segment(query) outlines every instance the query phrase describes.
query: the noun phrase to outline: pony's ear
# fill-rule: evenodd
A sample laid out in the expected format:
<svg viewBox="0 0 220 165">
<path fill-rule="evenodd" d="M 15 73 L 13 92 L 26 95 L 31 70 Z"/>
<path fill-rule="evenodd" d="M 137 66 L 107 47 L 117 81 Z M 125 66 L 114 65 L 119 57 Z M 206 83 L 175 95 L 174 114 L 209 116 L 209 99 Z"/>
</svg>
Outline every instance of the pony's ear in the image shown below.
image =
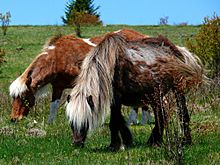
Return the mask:
<svg viewBox="0 0 220 165">
<path fill-rule="evenodd" d="M 28 88 L 30 87 L 32 80 L 31 76 L 27 77 L 27 79 L 25 83 Z"/>
<path fill-rule="evenodd" d="M 26 80 L 26 82 L 25 83 L 28 88 L 29 90 L 30 88 L 30 86 L 32 82 L 32 76 L 31 78 L 32 71 L 31 69 L 28 73 Z"/>
<path fill-rule="evenodd" d="M 94 110 L 94 105 L 93 100 L 91 95 L 87 97 L 87 101 L 90 106 L 91 109 Z"/>
</svg>

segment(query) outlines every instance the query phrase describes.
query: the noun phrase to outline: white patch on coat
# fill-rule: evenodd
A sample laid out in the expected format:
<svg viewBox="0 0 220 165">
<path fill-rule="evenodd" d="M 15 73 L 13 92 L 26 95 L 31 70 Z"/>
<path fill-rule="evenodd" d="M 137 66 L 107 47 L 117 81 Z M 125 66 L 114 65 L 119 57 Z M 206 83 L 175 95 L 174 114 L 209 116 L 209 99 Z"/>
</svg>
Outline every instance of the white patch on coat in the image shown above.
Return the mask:
<svg viewBox="0 0 220 165">
<path fill-rule="evenodd" d="M 116 34 L 121 32 L 121 30 L 117 30 L 119 31 L 112 32 Z"/>
<path fill-rule="evenodd" d="M 16 97 L 21 96 L 23 92 L 24 92 L 28 89 L 24 81 L 23 81 L 21 77 L 19 77 L 14 81 L 13 81 L 9 88 L 10 96 L 12 97 Z"/>
<path fill-rule="evenodd" d="M 46 49 L 51 50 L 55 49 L 55 46 L 54 45 L 50 45 L 52 46 L 47 46 L 49 47 Z"/>
<path fill-rule="evenodd" d="M 83 41 L 90 45 L 94 47 L 96 47 L 96 44 L 93 43 L 89 40 L 91 39 L 83 39 Z"/>
<path fill-rule="evenodd" d="M 48 52 L 43 52 L 39 55 L 48 55 Z"/>
<path fill-rule="evenodd" d="M 41 53 L 37 56 L 37 58 L 41 56 L 48 55 L 48 51 L 47 53 L 45 49 L 45 51 Z"/>
</svg>

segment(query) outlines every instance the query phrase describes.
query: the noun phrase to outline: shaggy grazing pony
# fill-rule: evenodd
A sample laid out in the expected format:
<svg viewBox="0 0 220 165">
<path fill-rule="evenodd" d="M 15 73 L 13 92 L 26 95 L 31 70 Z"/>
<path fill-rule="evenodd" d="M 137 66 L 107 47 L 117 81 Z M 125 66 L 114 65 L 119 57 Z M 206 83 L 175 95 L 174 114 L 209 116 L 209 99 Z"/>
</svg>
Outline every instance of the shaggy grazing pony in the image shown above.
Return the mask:
<svg viewBox="0 0 220 165">
<path fill-rule="evenodd" d="M 132 136 L 121 113 L 121 104 L 129 106 L 142 106 L 146 103 L 151 104 L 154 111 L 155 121 L 155 126 L 148 141 L 149 145 L 160 145 L 162 138 L 164 128 L 166 124 L 166 112 L 163 111 L 163 97 L 171 90 L 175 95 L 180 119 L 184 134 L 184 139 L 186 143 L 191 143 L 191 136 L 189 126 L 190 119 L 188 113 L 184 93 L 186 90 L 201 83 L 203 78 L 203 71 L 196 56 L 192 54 L 185 48 L 176 46 L 167 39 L 161 36 L 154 38 L 146 38 L 134 41 L 130 41 L 120 35 L 115 33 L 111 33 L 106 35 L 104 39 L 87 55 L 82 64 L 81 71 L 76 80 L 75 86 L 72 90 L 66 112 L 73 131 L 73 137 L 75 145 L 84 145 L 88 130 L 92 130 L 102 123 L 110 109 L 110 125 L 111 139 L 110 148 L 117 151 L 122 145 L 129 146 L 132 144 Z"/>
<path fill-rule="evenodd" d="M 29 111 L 35 104 L 36 97 L 42 94 L 42 91 L 47 88 L 43 88 L 48 84 L 52 84 L 52 101 L 50 107 L 50 111 L 49 122 L 52 122 L 56 114 L 58 109 L 59 103 L 63 90 L 67 88 L 73 88 L 75 79 L 79 73 L 82 60 L 83 60 L 88 52 L 92 49 L 102 40 L 104 36 L 100 36 L 94 37 L 90 39 L 83 39 L 77 38 L 71 35 L 65 36 L 58 36 L 51 39 L 49 41 L 44 47 L 43 50 L 33 61 L 27 68 L 10 86 L 10 95 L 13 99 L 11 116 L 11 120 L 13 121 L 22 119 L 22 117 L 27 115 Z M 116 33 L 124 37 L 128 40 L 132 41 L 143 38 L 148 37 L 135 31 L 128 29 L 123 29 L 113 33 Z"/>
</svg>

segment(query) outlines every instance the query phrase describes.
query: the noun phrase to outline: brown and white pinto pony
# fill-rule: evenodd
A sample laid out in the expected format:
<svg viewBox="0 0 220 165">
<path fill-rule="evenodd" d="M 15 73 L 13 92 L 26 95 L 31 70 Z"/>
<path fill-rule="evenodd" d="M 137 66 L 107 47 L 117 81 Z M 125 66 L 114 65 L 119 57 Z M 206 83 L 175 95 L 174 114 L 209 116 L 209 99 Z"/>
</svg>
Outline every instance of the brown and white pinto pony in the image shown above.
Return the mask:
<svg viewBox="0 0 220 165">
<path fill-rule="evenodd" d="M 22 75 L 17 78 L 10 86 L 10 94 L 13 99 L 11 117 L 11 121 L 19 120 L 28 114 L 29 110 L 33 107 L 35 103 L 36 97 L 43 87 L 50 83 L 52 86 L 52 101 L 50 107 L 50 111 L 49 122 L 52 122 L 56 114 L 58 109 L 59 103 L 63 90 L 67 88 L 73 88 L 75 79 L 79 73 L 82 60 L 83 60 L 88 52 L 92 49 L 102 40 L 104 36 L 100 36 L 94 37 L 90 39 L 83 39 L 77 38 L 71 35 L 65 36 L 58 36 L 53 38 L 45 45 L 43 50 L 33 61 L 27 68 Z M 126 39 L 131 41 L 134 40 L 147 37 L 135 31 L 128 29 L 123 29 L 114 33 L 124 36 Z"/>
<path fill-rule="evenodd" d="M 203 70 L 199 63 L 198 58 L 183 47 L 178 47 L 173 44 L 167 39 L 161 36 L 154 38 L 146 38 L 135 41 L 129 41 L 125 38 L 115 33 L 110 33 L 87 55 L 82 64 L 80 73 L 76 79 L 75 87 L 71 91 L 69 102 L 67 105 L 66 112 L 70 122 L 73 131 L 74 141 L 76 145 L 84 145 L 88 131 L 93 129 L 103 122 L 110 108 L 110 125 L 111 139 L 110 148 L 117 151 L 122 145 L 129 146 L 132 144 L 132 136 L 121 113 L 121 104 L 129 106 L 143 106 L 143 102 L 151 104 L 154 111 L 155 121 L 155 125 L 148 141 L 149 145 L 161 145 L 162 139 L 163 131 L 167 121 L 163 107 L 163 97 L 166 93 L 171 91 L 175 94 L 180 121 L 181 121 L 184 133 L 185 142 L 191 143 L 191 135 L 189 125 L 190 120 L 185 99 L 184 92 L 201 83 L 203 79 Z"/>
</svg>

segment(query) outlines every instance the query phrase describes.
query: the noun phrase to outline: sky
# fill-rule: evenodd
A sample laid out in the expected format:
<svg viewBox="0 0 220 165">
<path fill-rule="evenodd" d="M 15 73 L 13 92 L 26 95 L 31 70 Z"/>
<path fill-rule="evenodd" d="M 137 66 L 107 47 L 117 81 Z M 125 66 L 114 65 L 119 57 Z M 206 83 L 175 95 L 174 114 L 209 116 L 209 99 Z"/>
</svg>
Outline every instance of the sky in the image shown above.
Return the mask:
<svg viewBox="0 0 220 165">
<path fill-rule="evenodd" d="M 100 11 L 101 19 L 104 24 L 116 24 L 139 25 L 158 25 L 160 18 L 168 17 L 168 23 L 172 25 L 177 24 L 183 23 L 184 22 L 189 24 L 187 25 L 195 25 L 202 24 L 204 17 L 211 16 L 215 13 L 220 17 L 220 0 L 94 0 L 93 2 L 95 6 L 100 6 L 99 13 Z M 0 0 L 0 13 L 4 14 L 9 10 L 11 14 L 11 20 L 10 25 L 64 25 L 60 17 L 64 15 L 66 3 L 70 0 Z"/>
</svg>

